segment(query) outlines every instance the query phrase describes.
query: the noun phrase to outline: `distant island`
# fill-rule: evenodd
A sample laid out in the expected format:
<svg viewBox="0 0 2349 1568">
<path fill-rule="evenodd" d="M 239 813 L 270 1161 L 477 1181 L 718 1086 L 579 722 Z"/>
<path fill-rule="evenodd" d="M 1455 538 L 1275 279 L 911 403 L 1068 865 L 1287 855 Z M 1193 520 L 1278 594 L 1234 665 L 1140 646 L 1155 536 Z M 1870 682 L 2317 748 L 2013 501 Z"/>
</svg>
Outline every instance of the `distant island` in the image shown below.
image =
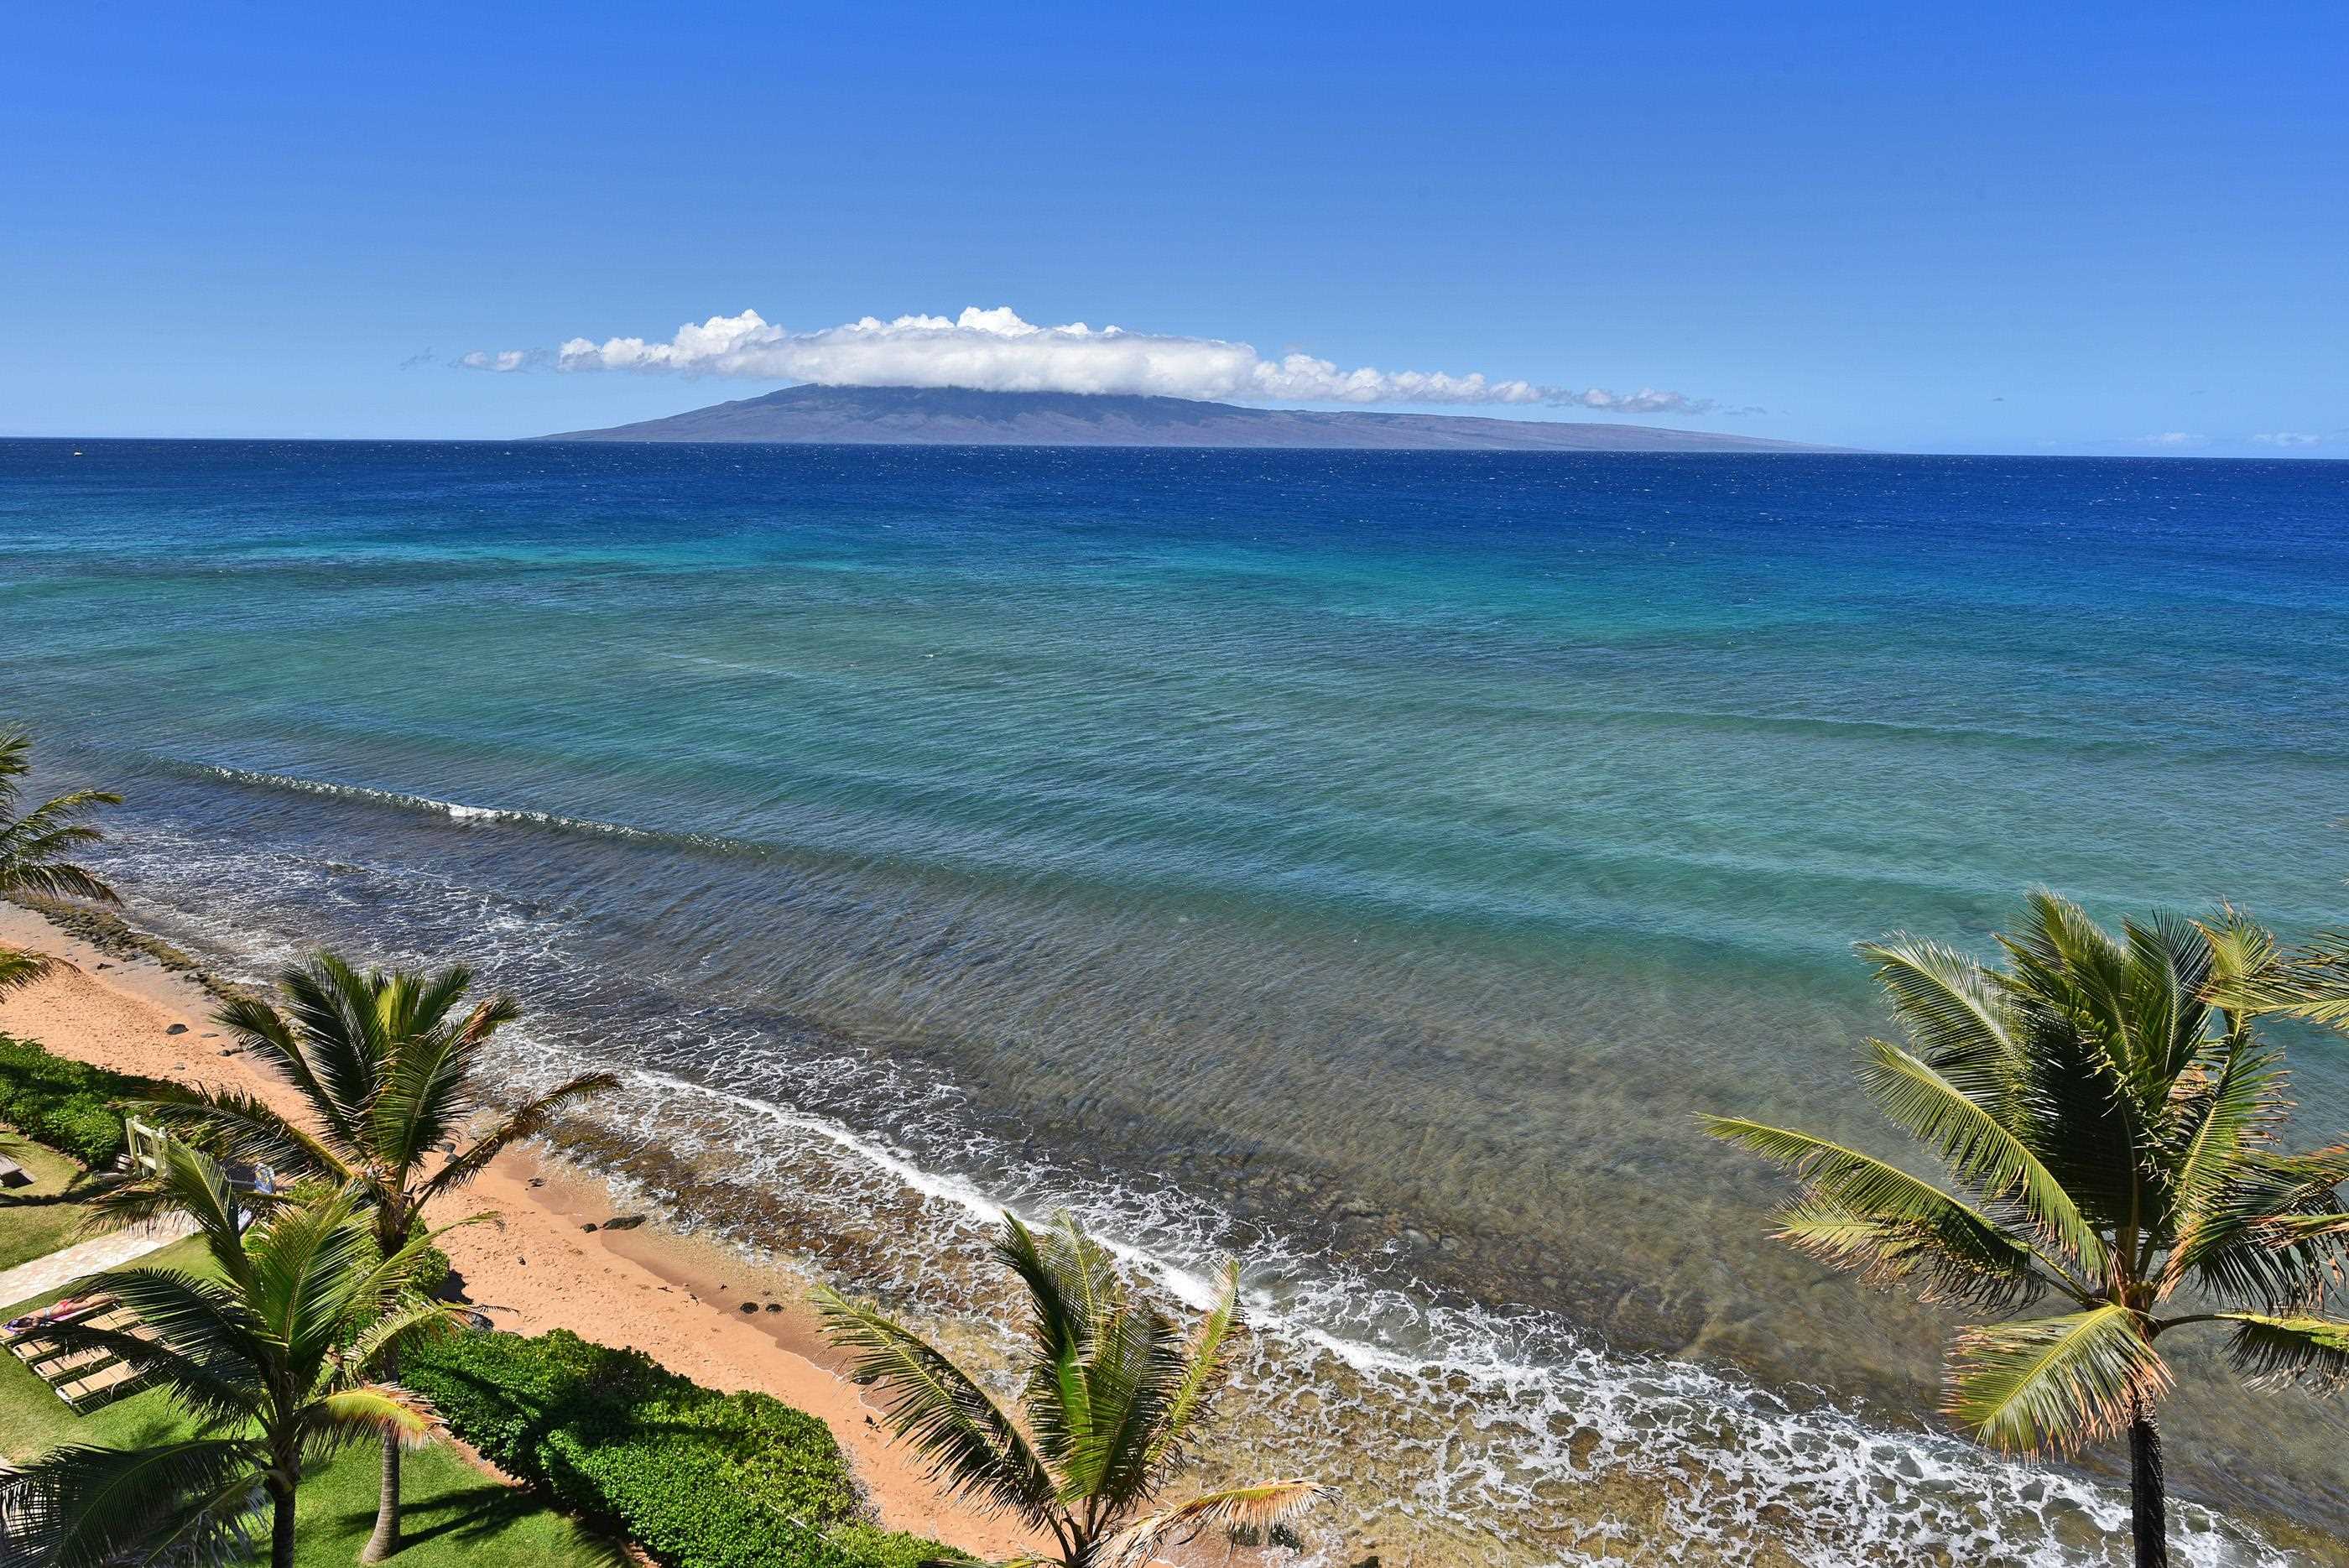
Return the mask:
<svg viewBox="0 0 2349 1568">
<path fill-rule="evenodd" d="M 1731 452 L 1814 452 L 1844 450 L 1751 437 L 1611 423 L 1540 421 L 1442 414 L 1269 410 L 1169 397 L 888 387 L 832 387 L 809 384 L 650 421 L 534 438 L 555 441 L 711 442 L 841 444 Z"/>
</svg>

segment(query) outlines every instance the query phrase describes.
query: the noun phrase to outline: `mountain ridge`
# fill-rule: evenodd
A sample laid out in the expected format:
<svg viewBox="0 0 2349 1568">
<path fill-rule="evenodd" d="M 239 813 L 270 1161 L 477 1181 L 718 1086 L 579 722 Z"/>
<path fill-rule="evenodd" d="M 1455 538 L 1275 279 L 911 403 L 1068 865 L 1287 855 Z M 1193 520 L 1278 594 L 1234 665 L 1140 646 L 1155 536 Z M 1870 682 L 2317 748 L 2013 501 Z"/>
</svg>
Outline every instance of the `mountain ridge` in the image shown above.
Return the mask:
<svg viewBox="0 0 2349 1568">
<path fill-rule="evenodd" d="M 1848 450 L 1758 438 L 1625 424 L 1511 420 L 1469 415 L 1270 410 L 1165 397 L 893 387 L 829 387 L 808 384 L 647 421 L 530 438 L 547 441 L 683 441 L 792 444 L 1094 446 L 1422 451 L 1505 451 L 1824 452 Z"/>
</svg>

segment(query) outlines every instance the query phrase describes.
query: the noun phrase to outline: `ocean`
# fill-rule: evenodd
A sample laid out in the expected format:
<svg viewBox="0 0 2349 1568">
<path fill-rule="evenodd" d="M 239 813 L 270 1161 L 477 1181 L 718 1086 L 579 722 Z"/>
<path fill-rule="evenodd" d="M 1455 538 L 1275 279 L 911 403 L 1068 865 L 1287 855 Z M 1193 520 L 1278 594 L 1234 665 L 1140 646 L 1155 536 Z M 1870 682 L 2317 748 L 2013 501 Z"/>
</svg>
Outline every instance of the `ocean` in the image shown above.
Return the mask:
<svg viewBox="0 0 2349 1568">
<path fill-rule="evenodd" d="M 2119 1562 L 2113 1471 L 1997 1460 L 1934 1429 L 1938 1351 L 1956 1319 L 1824 1273 L 1765 1239 L 1775 1179 L 1696 1132 L 1699 1111 L 1743 1112 L 1899 1152 L 1852 1089 L 1858 1043 L 1889 1026 L 1850 944 L 1901 929 L 1982 949 L 2032 886 L 2053 886 L 2102 915 L 2236 901 L 2289 935 L 2349 924 L 2349 464 L 2161 460 L 0 441 L 0 712 L 37 731 L 44 784 L 105 783 L 128 795 L 96 860 L 148 923 L 250 979 L 318 941 L 377 961 L 473 962 L 527 1005 L 500 1069 L 527 1085 L 593 1061 L 625 1070 L 629 1089 L 569 1139 L 692 1228 L 775 1252 L 985 1344 L 1001 1305 L 981 1251 L 991 1206 L 1075 1210 L 1179 1295 L 1225 1251 L 1246 1257 L 1254 1319 L 1233 1463 L 1335 1480 L 1346 1553 L 1400 1563 Z M 2349 1418 L 2304 1397 L 2241 1394 L 2209 1357 L 2189 1357 L 2168 1430 L 2185 1561 L 2232 1564 L 2349 1557 Z M 2296 1036 L 2303 1141 L 2349 1129 L 2349 1053 Z"/>
</svg>

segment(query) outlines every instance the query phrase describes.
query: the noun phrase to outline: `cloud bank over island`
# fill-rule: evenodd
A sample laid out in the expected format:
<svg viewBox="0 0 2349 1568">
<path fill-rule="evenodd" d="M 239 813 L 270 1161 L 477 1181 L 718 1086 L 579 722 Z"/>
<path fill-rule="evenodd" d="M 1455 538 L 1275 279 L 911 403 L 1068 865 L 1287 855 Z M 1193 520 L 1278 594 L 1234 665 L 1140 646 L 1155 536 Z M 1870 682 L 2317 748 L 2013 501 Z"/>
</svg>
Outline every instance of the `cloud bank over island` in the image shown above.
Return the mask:
<svg viewBox="0 0 2349 1568">
<path fill-rule="evenodd" d="M 630 337 L 570 338 L 554 352 L 554 368 L 569 373 L 603 370 L 788 380 L 843 387 L 903 387 L 1163 396 L 1211 401 L 1541 406 L 1595 410 L 1619 414 L 1700 414 L 1716 410 L 1715 400 L 1651 388 L 1625 392 L 1437 372 L 1349 369 L 1299 352 L 1267 358 L 1247 343 L 1071 324 L 1037 327 L 1005 307 L 964 309 L 957 317 L 912 315 L 793 333 L 751 311 L 683 326 L 666 342 Z M 546 357 L 533 350 L 474 351 L 459 359 L 463 367 L 503 372 L 536 369 Z"/>
</svg>

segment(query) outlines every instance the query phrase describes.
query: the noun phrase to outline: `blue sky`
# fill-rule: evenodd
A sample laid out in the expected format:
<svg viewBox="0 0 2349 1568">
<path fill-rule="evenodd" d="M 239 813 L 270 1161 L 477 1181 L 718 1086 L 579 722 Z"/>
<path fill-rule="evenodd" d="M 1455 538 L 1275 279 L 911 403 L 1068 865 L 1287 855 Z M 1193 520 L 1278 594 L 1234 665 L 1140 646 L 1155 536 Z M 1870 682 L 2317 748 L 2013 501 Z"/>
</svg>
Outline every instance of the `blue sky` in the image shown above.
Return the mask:
<svg viewBox="0 0 2349 1568">
<path fill-rule="evenodd" d="M 749 310 L 794 334 L 858 320 L 1008 306 L 1028 320 L 1252 345 L 1259 356 L 1681 398 L 1654 422 L 1902 450 L 2329 455 L 2349 452 L 2348 23 L 2341 6 L 2051 7 L 1193 6 L 1150 17 L 1109 7 L 505 7 L 26 6 L 11 17 L 0 155 L 0 433 L 505 437 L 651 416 L 771 389 L 777 379 L 553 367 L 568 339 L 669 338 L 681 324 Z M 1556 400 L 1456 410 L 1573 419 L 1625 416 Z M 501 375 L 456 368 L 469 352 L 521 351 L 529 369 Z"/>
</svg>

